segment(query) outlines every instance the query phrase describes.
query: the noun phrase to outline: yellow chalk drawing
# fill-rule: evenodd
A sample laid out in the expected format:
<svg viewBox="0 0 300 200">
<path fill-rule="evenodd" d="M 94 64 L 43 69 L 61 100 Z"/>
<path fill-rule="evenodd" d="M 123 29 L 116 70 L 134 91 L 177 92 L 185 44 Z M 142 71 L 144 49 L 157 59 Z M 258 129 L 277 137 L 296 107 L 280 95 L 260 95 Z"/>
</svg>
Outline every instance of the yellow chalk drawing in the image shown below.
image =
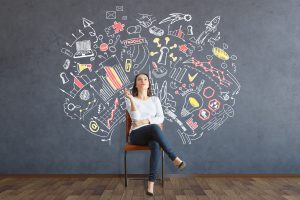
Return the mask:
<svg viewBox="0 0 300 200">
<path fill-rule="evenodd" d="M 162 46 L 159 42 L 160 42 L 160 38 L 156 38 L 152 41 L 155 43 L 156 43 L 158 48 Z"/>
<path fill-rule="evenodd" d="M 192 76 L 193 75 L 188 74 L 188 78 L 191 83 L 196 77 L 198 73 L 196 73 L 196 74 Z"/>
<path fill-rule="evenodd" d="M 106 67 L 108 68 L 106 69 L 112 73 L 112 75 L 108 75 L 107 74 L 106 79 L 114 90 L 116 90 L 120 88 L 118 87 L 122 87 L 123 83 L 122 85 L 122 82 L 116 72 L 114 68 L 110 67 Z M 112 78 L 113 80 L 115 77 L 115 82 L 113 82 Z"/>
<path fill-rule="evenodd" d="M 225 61 L 229 59 L 230 58 L 228 54 L 222 49 L 217 47 L 214 47 L 212 50 L 213 54 L 220 59 Z"/>
<path fill-rule="evenodd" d="M 176 55 L 175 57 L 173 53 L 172 52 L 169 56 L 171 59 L 172 57 L 172 59 L 174 63 L 177 59 Z"/>
<path fill-rule="evenodd" d="M 96 121 L 92 120 L 94 121 L 90 121 L 89 125 L 89 129 L 93 132 L 98 132 L 99 131 L 99 127 Z"/>
<path fill-rule="evenodd" d="M 170 40 L 170 38 L 169 37 L 165 37 L 165 40 L 166 46 Z"/>
<path fill-rule="evenodd" d="M 126 72 L 130 72 L 131 70 L 132 64 L 132 60 L 130 59 L 126 59 L 125 62 L 125 70 Z"/>
<path fill-rule="evenodd" d="M 154 56 L 155 55 L 159 53 L 157 52 L 150 52 L 150 56 Z"/>
<path fill-rule="evenodd" d="M 77 63 L 77 69 L 80 73 L 81 72 L 86 69 L 89 69 L 90 72 L 92 69 L 91 70 L 92 66 L 91 64 L 83 64 Z"/>
<path fill-rule="evenodd" d="M 177 47 L 177 44 L 174 44 L 174 45 L 169 48 L 172 49 L 173 49 Z"/>
<path fill-rule="evenodd" d="M 189 97 L 189 101 L 190 105 L 191 105 L 196 108 L 198 108 L 200 105 L 198 101 L 193 97 Z"/>
</svg>

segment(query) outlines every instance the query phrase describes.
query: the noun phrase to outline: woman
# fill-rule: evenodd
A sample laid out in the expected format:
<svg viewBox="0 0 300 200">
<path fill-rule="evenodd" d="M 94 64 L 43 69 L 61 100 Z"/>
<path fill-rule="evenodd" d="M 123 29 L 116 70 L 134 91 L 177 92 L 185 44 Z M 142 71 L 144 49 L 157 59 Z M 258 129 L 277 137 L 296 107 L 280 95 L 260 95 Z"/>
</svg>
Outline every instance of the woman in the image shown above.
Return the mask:
<svg viewBox="0 0 300 200">
<path fill-rule="evenodd" d="M 126 88 L 124 92 L 126 103 L 126 108 L 129 113 L 132 120 L 132 125 L 130 129 L 130 133 L 129 137 L 131 144 L 149 146 L 151 150 L 150 161 L 150 170 L 148 184 L 147 195 L 153 196 L 154 183 L 155 181 L 158 167 L 160 154 L 160 146 L 172 161 L 177 168 L 182 169 L 186 166 L 186 163 L 176 156 L 170 145 L 158 124 L 161 124 L 164 120 L 164 116 L 160 101 L 158 97 L 152 95 L 151 90 L 151 86 L 150 81 L 148 75 L 144 73 L 141 73 L 136 75 L 133 88 L 132 89 L 132 95 Z"/>
</svg>

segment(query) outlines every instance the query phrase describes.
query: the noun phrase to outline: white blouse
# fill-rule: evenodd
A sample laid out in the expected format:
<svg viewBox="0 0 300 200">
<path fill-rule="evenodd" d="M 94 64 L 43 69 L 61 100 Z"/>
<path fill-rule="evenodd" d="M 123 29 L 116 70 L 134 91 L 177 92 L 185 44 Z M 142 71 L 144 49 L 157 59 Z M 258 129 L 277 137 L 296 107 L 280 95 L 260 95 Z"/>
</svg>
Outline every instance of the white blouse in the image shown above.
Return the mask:
<svg viewBox="0 0 300 200">
<path fill-rule="evenodd" d="M 152 124 L 161 124 L 164 120 L 164 115 L 160 100 L 157 96 L 152 96 L 145 100 L 141 100 L 135 97 L 133 98 L 137 109 L 136 111 L 131 111 L 131 103 L 130 99 L 126 98 L 125 99 L 126 105 L 126 109 L 129 113 L 132 120 L 136 120 L 149 119 L 151 125 Z M 137 127 L 135 127 L 131 126 L 129 133 L 133 130 L 137 129 L 141 127 L 149 125 L 150 124 L 144 124 Z"/>
</svg>

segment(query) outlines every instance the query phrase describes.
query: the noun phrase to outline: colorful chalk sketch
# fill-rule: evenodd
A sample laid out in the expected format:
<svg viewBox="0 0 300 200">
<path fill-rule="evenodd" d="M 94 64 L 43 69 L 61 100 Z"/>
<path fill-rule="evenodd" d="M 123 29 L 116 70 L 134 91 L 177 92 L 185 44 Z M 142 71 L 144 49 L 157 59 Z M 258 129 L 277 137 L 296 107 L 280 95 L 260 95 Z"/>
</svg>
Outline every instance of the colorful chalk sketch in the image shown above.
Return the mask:
<svg viewBox="0 0 300 200">
<path fill-rule="evenodd" d="M 194 29 L 192 15 L 185 13 L 172 13 L 161 19 L 151 14 L 137 14 L 133 16 L 127 15 L 125 6 L 120 5 L 106 12 L 104 17 L 110 25 L 102 28 L 101 34 L 95 31 L 96 22 L 83 17 L 81 29 L 72 33 L 70 38 L 60 50 L 64 58 L 59 76 L 61 80 L 60 90 L 64 97 L 63 110 L 67 117 L 78 121 L 86 132 L 99 137 L 101 141 L 110 143 L 116 128 L 125 121 L 125 109 L 124 88 L 132 89 L 133 77 L 140 72 L 148 73 L 152 81 L 151 86 L 154 95 L 160 97 L 165 116 L 165 123 L 170 122 L 177 125 L 176 136 L 185 144 L 190 144 L 204 135 L 212 132 L 217 129 L 229 118 L 234 116 L 235 97 L 239 94 L 241 87 L 236 77 L 238 57 L 231 52 L 228 44 L 224 41 L 218 27 L 221 20 L 221 16 L 216 16 L 203 23 L 202 32 Z"/>
</svg>

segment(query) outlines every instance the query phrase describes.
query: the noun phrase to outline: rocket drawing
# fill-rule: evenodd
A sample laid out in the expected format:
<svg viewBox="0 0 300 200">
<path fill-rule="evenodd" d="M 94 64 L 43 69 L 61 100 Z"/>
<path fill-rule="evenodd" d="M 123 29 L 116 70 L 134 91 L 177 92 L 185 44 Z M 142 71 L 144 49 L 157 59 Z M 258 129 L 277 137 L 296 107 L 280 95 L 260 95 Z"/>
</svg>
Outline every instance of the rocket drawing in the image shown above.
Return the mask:
<svg viewBox="0 0 300 200">
<path fill-rule="evenodd" d="M 209 21 L 206 21 L 205 25 L 207 26 L 206 28 L 210 30 L 208 31 L 211 31 L 215 32 L 217 29 L 217 27 L 220 21 L 220 16 L 216 16 L 213 20 Z"/>
<path fill-rule="evenodd" d="M 204 45 L 205 42 L 204 41 L 210 34 L 215 32 L 217 29 L 217 27 L 220 21 L 220 16 L 217 16 L 210 21 L 206 21 L 205 23 L 206 29 L 199 35 L 197 39 L 194 37 L 190 38 L 190 40 L 191 42 L 196 44 L 198 47 Z"/>
<path fill-rule="evenodd" d="M 189 14 L 177 13 L 173 13 L 169 15 L 171 16 L 169 17 L 168 17 L 159 22 L 159 24 L 165 23 L 168 22 L 171 24 L 172 24 L 178 21 L 183 20 L 187 21 L 187 22 L 191 20 L 192 18 L 193 17 Z"/>
</svg>

